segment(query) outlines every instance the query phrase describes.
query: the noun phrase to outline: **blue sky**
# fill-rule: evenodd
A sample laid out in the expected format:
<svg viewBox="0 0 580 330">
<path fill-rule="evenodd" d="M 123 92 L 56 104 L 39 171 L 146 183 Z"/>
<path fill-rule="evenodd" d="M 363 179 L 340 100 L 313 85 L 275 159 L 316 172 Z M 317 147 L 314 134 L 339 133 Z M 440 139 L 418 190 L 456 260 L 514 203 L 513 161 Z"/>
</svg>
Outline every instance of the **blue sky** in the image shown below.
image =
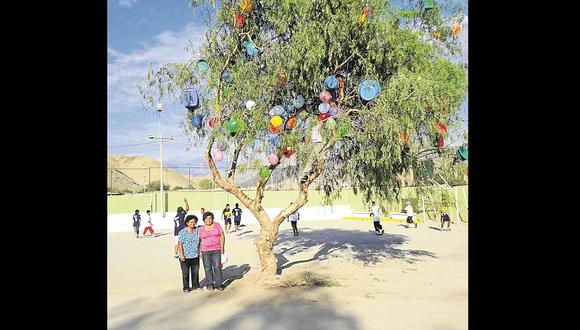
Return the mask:
<svg viewBox="0 0 580 330">
<path fill-rule="evenodd" d="M 191 41 L 195 49 L 199 49 L 205 29 L 205 25 L 200 16 L 183 0 L 108 0 L 108 54 L 107 58 L 108 68 L 108 154 L 113 155 L 143 155 L 159 160 L 159 143 L 147 140 L 148 135 L 158 135 L 160 121 L 162 136 L 174 136 L 177 141 L 164 144 L 164 166 L 204 166 L 201 146 L 186 150 L 188 146 L 179 125 L 183 121 L 186 110 L 178 103 L 165 102 L 163 112 L 159 119 L 156 113 L 149 113 L 140 109 L 138 94 L 136 84 L 144 81 L 151 63 L 163 64 L 169 62 L 184 61 L 192 56 L 185 49 L 186 44 Z M 467 25 L 465 23 L 460 37 L 464 47 L 463 61 L 467 61 Z M 467 102 L 460 116 L 467 119 Z"/>
</svg>

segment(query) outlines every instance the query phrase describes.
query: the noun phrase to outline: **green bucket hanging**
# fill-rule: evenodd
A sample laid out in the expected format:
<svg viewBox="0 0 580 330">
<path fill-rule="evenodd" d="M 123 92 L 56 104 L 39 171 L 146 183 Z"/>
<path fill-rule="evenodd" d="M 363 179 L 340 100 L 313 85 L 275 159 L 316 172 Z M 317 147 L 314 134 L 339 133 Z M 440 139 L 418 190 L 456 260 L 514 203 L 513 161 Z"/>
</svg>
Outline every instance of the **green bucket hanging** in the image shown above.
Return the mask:
<svg viewBox="0 0 580 330">
<path fill-rule="evenodd" d="M 427 11 L 427 9 L 430 9 L 434 8 L 434 0 L 424 0 L 424 7 Z"/>
<path fill-rule="evenodd" d="M 463 147 L 459 147 L 456 154 L 458 158 L 459 158 L 463 161 L 469 160 L 468 159 L 468 148 L 461 146 Z"/>
</svg>

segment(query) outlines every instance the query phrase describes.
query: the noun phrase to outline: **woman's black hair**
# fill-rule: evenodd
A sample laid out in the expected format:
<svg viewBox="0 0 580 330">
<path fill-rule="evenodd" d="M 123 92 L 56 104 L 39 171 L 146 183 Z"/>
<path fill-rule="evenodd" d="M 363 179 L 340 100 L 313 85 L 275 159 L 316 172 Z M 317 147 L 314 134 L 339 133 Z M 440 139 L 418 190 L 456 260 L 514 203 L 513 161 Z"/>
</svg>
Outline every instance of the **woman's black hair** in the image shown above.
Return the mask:
<svg viewBox="0 0 580 330">
<path fill-rule="evenodd" d="M 189 221 L 193 219 L 197 222 L 198 220 L 197 216 L 193 215 L 187 215 L 185 219 L 185 224 L 187 225 Z"/>
<path fill-rule="evenodd" d="M 212 212 L 208 211 L 207 211 L 205 213 L 204 211 L 203 218 L 204 221 L 206 217 L 210 215 L 211 215 L 212 218 L 215 219 L 214 214 Z"/>
</svg>

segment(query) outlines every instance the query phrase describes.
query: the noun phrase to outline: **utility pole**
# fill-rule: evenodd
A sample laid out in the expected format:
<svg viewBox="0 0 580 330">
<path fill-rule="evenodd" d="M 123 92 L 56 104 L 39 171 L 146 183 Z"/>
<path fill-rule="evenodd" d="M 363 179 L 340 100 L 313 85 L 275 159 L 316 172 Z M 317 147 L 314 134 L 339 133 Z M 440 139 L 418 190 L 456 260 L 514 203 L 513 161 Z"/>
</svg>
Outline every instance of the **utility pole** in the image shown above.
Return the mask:
<svg viewBox="0 0 580 330">
<path fill-rule="evenodd" d="M 158 140 L 160 143 L 160 185 L 161 201 L 162 217 L 165 218 L 165 212 L 164 197 L 163 192 L 164 194 L 163 177 L 163 141 L 172 141 L 176 140 L 172 137 L 163 137 L 161 134 L 161 130 L 160 117 L 162 110 L 162 104 L 158 102 L 157 106 L 159 126 L 159 136 L 156 137 L 151 135 L 148 138 L 151 140 Z"/>
</svg>

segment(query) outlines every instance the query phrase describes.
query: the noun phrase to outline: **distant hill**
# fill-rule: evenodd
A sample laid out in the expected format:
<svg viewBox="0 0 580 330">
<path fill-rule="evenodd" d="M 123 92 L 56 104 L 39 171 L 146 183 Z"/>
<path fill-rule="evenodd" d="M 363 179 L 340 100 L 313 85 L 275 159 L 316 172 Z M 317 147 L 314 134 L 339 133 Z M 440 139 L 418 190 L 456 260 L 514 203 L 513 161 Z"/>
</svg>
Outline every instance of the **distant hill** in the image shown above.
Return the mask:
<svg viewBox="0 0 580 330">
<path fill-rule="evenodd" d="M 149 183 L 160 179 L 160 164 L 157 160 L 147 157 L 141 156 L 108 155 L 107 164 L 108 169 L 107 186 L 115 188 L 119 190 L 127 189 L 133 191 L 142 191 Z M 199 181 L 204 177 L 191 177 L 191 178 L 176 171 L 164 167 L 164 173 L 163 177 L 164 185 L 169 185 L 172 190 L 176 185 L 187 189 L 190 184 L 195 189 L 199 188 Z"/>
</svg>

